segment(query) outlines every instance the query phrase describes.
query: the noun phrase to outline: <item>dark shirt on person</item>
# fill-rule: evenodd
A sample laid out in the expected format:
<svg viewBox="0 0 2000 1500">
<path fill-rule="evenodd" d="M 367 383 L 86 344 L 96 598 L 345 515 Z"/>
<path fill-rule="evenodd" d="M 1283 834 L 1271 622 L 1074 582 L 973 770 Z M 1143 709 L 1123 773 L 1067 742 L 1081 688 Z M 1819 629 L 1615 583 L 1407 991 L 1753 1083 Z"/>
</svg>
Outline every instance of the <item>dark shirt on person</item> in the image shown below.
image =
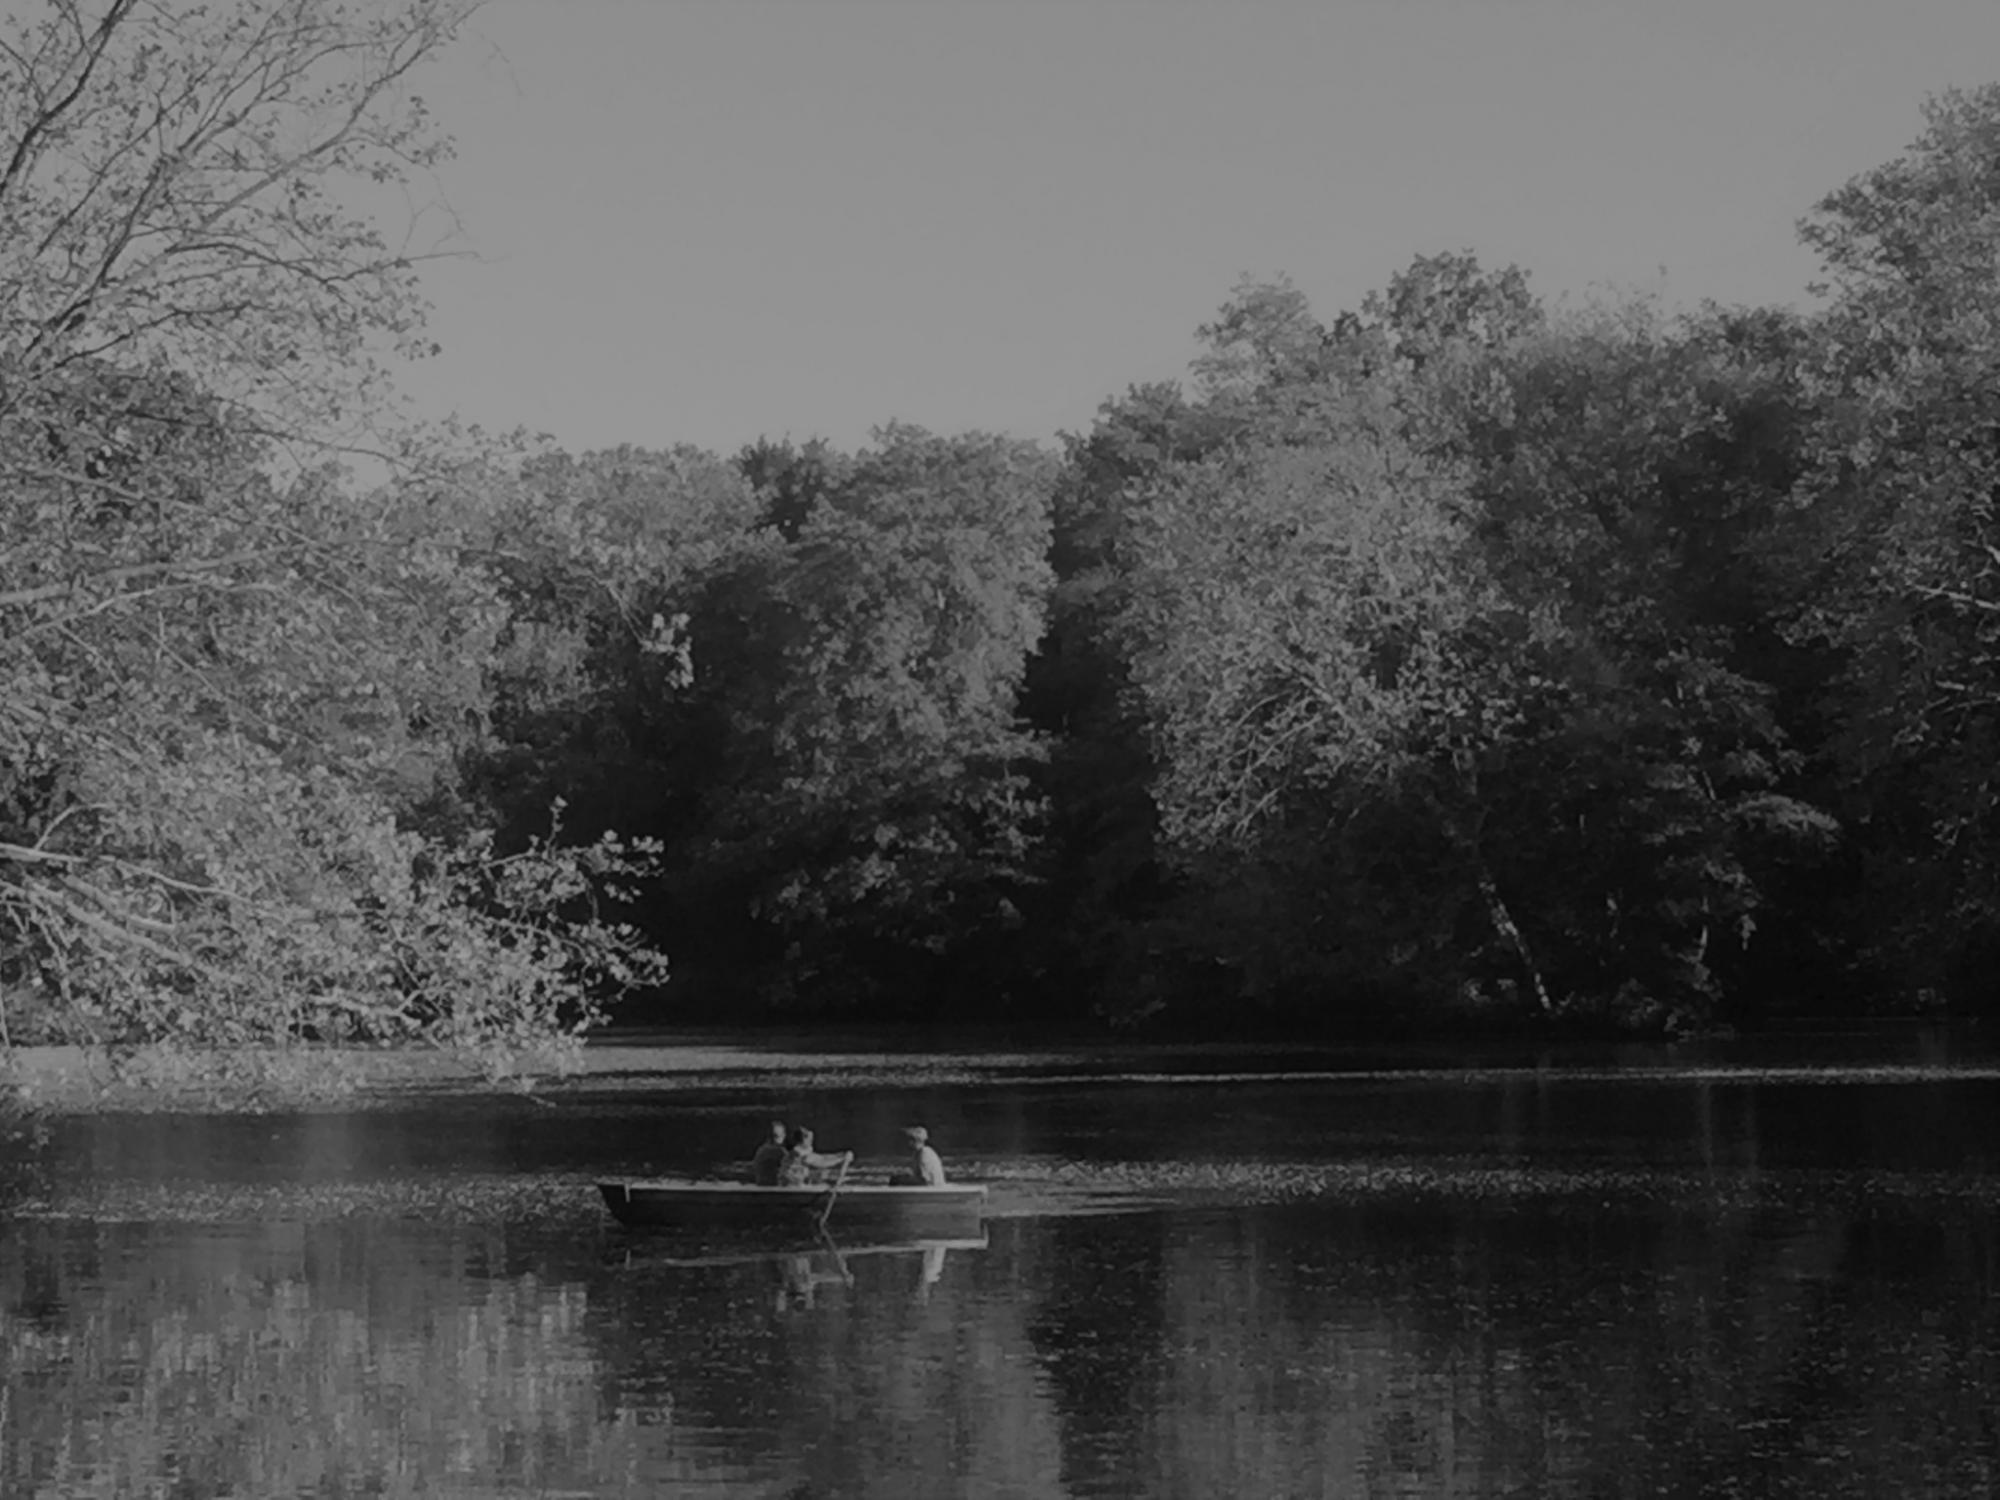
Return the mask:
<svg viewBox="0 0 2000 1500">
<path fill-rule="evenodd" d="M 775 1186 L 780 1183 L 782 1170 L 788 1154 L 783 1146 L 773 1141 L 767 1141 L 759 1147 L 752 1158 L 751 1167 L 752 1182 L 764 1186 Z"/>
</svg>

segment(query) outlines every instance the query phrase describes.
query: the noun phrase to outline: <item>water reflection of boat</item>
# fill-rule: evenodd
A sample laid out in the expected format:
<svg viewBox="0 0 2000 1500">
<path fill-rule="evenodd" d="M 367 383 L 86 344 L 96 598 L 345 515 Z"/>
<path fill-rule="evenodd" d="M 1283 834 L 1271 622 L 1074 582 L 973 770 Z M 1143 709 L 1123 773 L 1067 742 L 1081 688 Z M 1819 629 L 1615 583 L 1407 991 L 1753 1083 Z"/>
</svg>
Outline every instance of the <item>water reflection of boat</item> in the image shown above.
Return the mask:
<svg viewBox="0 0 2000 1500">
<path fill-rule="evenodd" d="M 951 1238 L 914 1238 L 850 1242 L 826 1236 L 817 1239 L 789 1238 L 755 1240 L 741 1233 L 722 1243 L 711 1235 L 696 1239 L 656 1239 L 629 1242 L 622 1254 L 625 1265 L 636 1268 L 700 1268 L 782 1264 L 800 1256 L 833 1255 L 843 1261 L 891 1255 L 921 1255 L 927 1265 L 941 1265 L 948 1251 L 977 1252 L 989 1248 L 983 1226 L 977 1235 Z"/>
<path fill-rule="evenodd" d="M 638 1181 L 607 1181 L 597 1184 L 607 1206 L 620 1223 L 632 1227 L 728 1227 L 749 1225 L 785 1229 L 831 1224 L 843 1235 L 888 1234 L 942 1238 L 978 1233 L 988 1190 L 982 1183 L 926 1186 L 845 1183 L 835 1195 L 828 1186 L 769 1187 L 737 1182 L 657 1179 Z"/>
<path fill-rule="evenodd" d="M 919 1261 L 913 1289 L 917 1301 L 926 1302 L 943 1275 L 950 1252 L 981 1252 L 988 1247 L 983 1225 L 976 1236 L 949 1238 L 910 1238 L 843 1243 L 824 1233 L 815 1240 L 781 1232 L 740 1229 L 730 1233 L 673 1234 L 629 1241 L 623 1256 L 623 1269 L 642 1272 L 768 1267 L 774 1304 L 778 1311 L 815 1308 L 821 1287 L 854 1287 L 857 1279 L 851 1263 L 872 1257 L 904 1256 Z"/>
</svg>

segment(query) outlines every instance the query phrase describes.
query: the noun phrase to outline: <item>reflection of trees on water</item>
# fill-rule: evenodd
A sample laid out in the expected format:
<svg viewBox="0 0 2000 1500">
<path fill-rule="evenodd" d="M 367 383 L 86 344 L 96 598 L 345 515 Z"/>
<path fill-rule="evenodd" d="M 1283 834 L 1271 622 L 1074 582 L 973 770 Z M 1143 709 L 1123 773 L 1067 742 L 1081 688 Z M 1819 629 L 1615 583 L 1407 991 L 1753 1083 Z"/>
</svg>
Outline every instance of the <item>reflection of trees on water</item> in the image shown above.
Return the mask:
<svg viewBox="0 0 2000 1500">
<path fill-rule="evenodd" d="M 193 1231 L 184 1226 L 16 1226 L 0 1265 L 0 1383 L 12 1396 L 0 1445 L 0 1494 L 89 1497 L 163 1492 L 190 1495 L 437 1494 L 476 1474 L 530 1487 L 551 1482 L 572 1456 L 601 1447 L 588 1349 L 582 1338 L 584 1288 L 534 1277 L 489 1278 L 487 1267 L 505 1256 L 497 1236 L 378 1224 Z"/>
<path fill-rule="evenodd" d="M 1095 1233 L 1087 1220 L 1053 1227 L 1050 1284 L 1033 1328 L 1063 1423 L 1064 1476 L 1077 1493 L 1230 1494 L 1734 1493 L 1750 1474 L 1779 1477 L 1764 1493 L 1985 1493 L 2000 1468 L 2000 1425 L 1989 1395 L 2000 1375 L 1994 1227 L 1975 1214 L 1903 1223 L 1822 1209 L 1615 1218 L 1546 1207 L 1526 1212 L 1385 1208 L 1122 1222 Z"/>
<path fill-rule="evenodd" d="M 685 1476 L 760 1473 L 769 1465 L 772 1482 L 807 1483 L 818 1496 L 932 1497 L 966 1493 L 1036 1497 L 1058 1494 L 1056 1433 L 1022 1315 L 1032 1296 L 994 1296 L 987 1254 L 933 1248 L 881 1254 L 847 1248 L 728 1264 L 672 1265 L 635 1258 L 630 1274 L 613 1281 L 590 1323 L 601 1354 L 604 1405 L 622 1422 L 654 1421 L 671 1397 L 673 1436 L 661 1448 L 686 1458 Z M 815 1288 L 810 1305 L 794 1292 L 809 1277 Z"/>
<path fill-rule="evenodd" d="M 818 1280 L 813 1305 L 772 1306 L 771 1293 L 798 1270 L 786 1256 L 685 1269 L 507 1233 L 376 1221 L 309 1226 L 17 1225 L 0 1248 L 0 1496 L 87 1499 L 142 1493 L 321 1497 L 568 1492 L 642 1496 L 739 1480 L 760 1496 L 809 1480 L 818 1495 L 932 1496 L 955 1475 L 981 1475 L 985 1493 L 1048 1494 L 1056 1451 L 1031 1352 L 1010 1299 L 990 1304 L 966 1270 L 979 1254 L 854 1254 L 811 1253 L 805 1274 Z"/>
<path fill-rule="evenodd" d="M 777 1255 L 677 1264 L 622 1236 L 595 1242 L 390 1221 L 226 1228 L 16 1223 L 0 1243 L 0 1495 L 85 1499 L 133 1493 L 391 1496 L 557 1492 L 644 1496 L 697 1486 L 764 1496 L 807 1484 L 821 1497 L 1729 1492 L 1755 1473 L 1768 1493 L 1983 1493 L 2000 1462 L 1990 1391 L 2000 1387 L 2000 1236 L 1982 1208 L 1855 1201 L 1603 1211 L 1596 1203 L 1368 1205 L 1002 1223 L 986 1251 L 809 1251 L 812 1302 L 776 1298 L 800 1267 Z"/>
</svg>

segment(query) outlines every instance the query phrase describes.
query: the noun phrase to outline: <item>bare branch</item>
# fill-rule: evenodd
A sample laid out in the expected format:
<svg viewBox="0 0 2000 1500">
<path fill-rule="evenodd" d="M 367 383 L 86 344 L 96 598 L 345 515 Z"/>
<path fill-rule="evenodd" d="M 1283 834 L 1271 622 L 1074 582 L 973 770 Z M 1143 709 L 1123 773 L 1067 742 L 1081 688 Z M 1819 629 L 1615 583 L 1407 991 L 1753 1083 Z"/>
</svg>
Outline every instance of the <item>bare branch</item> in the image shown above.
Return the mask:
<svg viewBox="0 0 2000 1500">
<path fill-rule="evenodd" d="M 124 591 L 109 596 L 86 608 L 55 618 L 38 620 L 19 630 L 19 636 L 26 636 L 38 631 L 50 629 L 58 630 L 116 609 L 139 603 L 146 599 L 216 587 L 213 580 L 197 579 L 184 582 Z M 257 583 L 242 583 L 229 586 L 231 593 L 275 592 L 272 585 Z"/>
<path fill-rule="evenodd" d="M 24 131 L 4 171 L 0 171 L 0 201 L 4 200 L 42 137 L 48 133 L 84 92 L 116 29 L 127 18 L 137 0 L 114 0 L 99 24 L 94 38 L 85 43 L 86 52 L 76 78 L 68 92 L 53 105 L 42 109 Z"/>
<path fill-rule="evenodd" d="M 1942 600 L 1966 608 L 1992 613 L 2000 614 L 2000 600 L 1985 599 L 1962 591 L 1928 585 L 1912 585 L 1912 591 L 1923 597 Z"/>
<path fill-rule="evenodd" d="M 23 864 L 45 864 L 61 866 L 70 866 L 84 862 L 81 856 L 72 855 L 0 841 L 0 858 Z"/>
<path fill-rule="evenodd" d="M 29 888 L 27 895 L 31 903 L 46 904 L 54 907 L 80 925 L 106 940 L 139 948 L 157 958 L 220 983 L 225 979 L 200 959 L 172 948 L 119 924 L 80 902 L 43 886 Z"/>
</svg>

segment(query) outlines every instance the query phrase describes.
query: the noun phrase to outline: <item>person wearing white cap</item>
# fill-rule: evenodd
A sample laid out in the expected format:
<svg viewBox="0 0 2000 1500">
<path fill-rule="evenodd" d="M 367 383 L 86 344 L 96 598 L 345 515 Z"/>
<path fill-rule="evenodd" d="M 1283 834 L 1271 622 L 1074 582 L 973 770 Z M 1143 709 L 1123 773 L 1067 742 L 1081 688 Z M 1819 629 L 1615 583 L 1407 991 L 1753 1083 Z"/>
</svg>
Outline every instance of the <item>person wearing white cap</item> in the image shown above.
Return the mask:
<svg viewBox="0 0 2000 1500">
<path fill-rule="evenodd" d="M 946 1175 L 940 1156 L 928 1143 L 928 1131 L 922 1126 L 912 1126 L 905 1129 L 904 1134 L 912 1146 L 912 1184 L 923 1186 L 943 1186 L 946 1182 Z"/>
</svg>

